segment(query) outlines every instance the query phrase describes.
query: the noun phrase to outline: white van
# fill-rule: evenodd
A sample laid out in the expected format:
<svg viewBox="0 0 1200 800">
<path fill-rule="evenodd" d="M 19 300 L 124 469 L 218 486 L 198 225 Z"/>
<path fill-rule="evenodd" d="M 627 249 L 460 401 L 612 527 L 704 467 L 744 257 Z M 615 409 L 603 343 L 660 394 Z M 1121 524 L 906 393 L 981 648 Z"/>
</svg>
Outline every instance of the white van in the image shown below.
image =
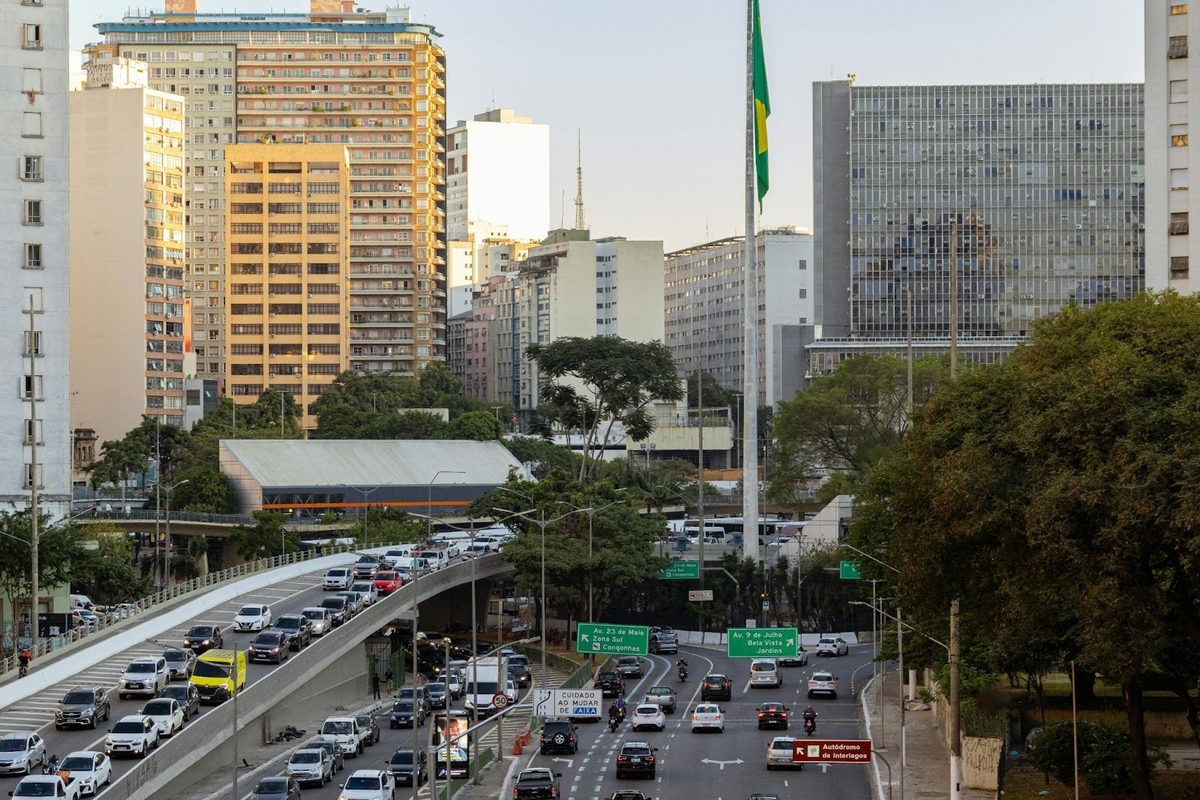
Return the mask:
<svg viewBox="0 0 1200 800">
<path fill-rule="evenodd" d="M 419 545 L 415 543 L 406 543 L 393 546 L 384 554 L 384 558 L 394 563 L 398 559 L 411 556 L 414 550 L 419 549 Z"/>
<path fill-rule="evenodd" d="M 425 558 L 410 556 L 397 558 L 394 562 L 394 568 L 399 571 L 414 572 L 421 572 L 430 569 L 430 564 Z"/>
<path fill-rule="evenodd" d="M 750 667 L 750 684 L 751 688 L 760 687 L 778 688 L 782 686 L 782 672 L 776 659 L 752 659 Z"/>
<path fill-rule="evenodd" d="M 451 557 L 447 549 L 443 548 L 432 549 L 432 547 L 418 551 L 418 557 L 424 559 L 428 564 L 430 569 L 440 569 L 446 566 L 449 562 Z"/>
</svg>

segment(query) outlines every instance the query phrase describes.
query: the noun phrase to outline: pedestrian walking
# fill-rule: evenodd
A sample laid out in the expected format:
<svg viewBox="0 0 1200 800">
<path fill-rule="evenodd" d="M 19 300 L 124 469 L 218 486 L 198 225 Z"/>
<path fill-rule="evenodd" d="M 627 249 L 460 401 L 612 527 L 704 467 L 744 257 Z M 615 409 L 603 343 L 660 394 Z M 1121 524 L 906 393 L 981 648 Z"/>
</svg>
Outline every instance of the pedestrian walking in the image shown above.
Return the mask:
<svg viewBox="0 0 1200 800">
<path fill-rule="evenodd" d="M 376 671 L 372 676 L 372 681 L 371 681 L 374 700 L 378 700 L 381 699 L 380 680 L 378 673 Z"/>
<path fill-rule="evenodd" d="M 394 679 L 393 673 L 390 667 L 385 671 L 385 677 L 387 688 L 390 696 L 394 692 L 393 677 Z"/>
</svg>

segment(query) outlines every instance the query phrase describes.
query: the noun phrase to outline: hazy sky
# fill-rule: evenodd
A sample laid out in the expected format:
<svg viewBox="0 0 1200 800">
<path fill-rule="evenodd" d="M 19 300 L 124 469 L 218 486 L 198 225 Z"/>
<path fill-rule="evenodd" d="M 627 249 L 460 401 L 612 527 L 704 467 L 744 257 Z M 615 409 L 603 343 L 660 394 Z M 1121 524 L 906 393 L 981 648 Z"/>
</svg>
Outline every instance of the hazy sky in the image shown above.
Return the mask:
<svg viewBox="0 0 1200 800">
<path fill-rule="evenodd" d="M 585 208 L 593 235 L 664 240 L 668 251 L 743 231 L 745 0 L 418 0 L 412 4 L 413 20 L 436 25 L 447 53 L 449 125 L 492 107 L 508 107 L 551 126 L 551 226 L 558 226 L 564 192 L 566 225 L 574 220 L 576 128 L 582 130 Z M 1142 3 L 1131 0 L 1008 0 L 1002 3 L 973 0 L 760 0 L 772 107 L 769 131 L 772 182 L 759 225 L 812 225 L 811 83 L 857 74 L 859 84 L 927 84 L 1029 82 L 1119 82 L 1143 80 Z M 116 0 L 71 0 L 71 45 L 75 49 L 100 37 L 91 26 L 98 21 L 118 21 L 127 7 Z M 199 11 L 307 11 L 306 0 L 199 0 Z M 383 0 L 364 0 L 365 7 L 378 9 Z"/>
</svg>

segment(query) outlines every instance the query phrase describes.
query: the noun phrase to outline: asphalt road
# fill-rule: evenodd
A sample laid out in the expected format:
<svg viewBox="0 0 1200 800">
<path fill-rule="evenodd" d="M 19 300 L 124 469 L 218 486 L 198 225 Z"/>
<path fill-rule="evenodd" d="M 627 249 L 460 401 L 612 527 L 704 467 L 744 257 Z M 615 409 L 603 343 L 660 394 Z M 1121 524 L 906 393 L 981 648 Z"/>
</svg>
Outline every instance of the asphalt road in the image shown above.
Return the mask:
<svg viewBox="0 0 1200 800">
<path fill-rule="evenodd" d="M 116 686 L 128 663 L 138 657 L 159 655 L 165 647 L 179 647 L 186 632 L 192 625 L 206 623 L 224 626 L 225 648 L 246 649 L 257 632 L 235 633 L 231 627 L 233 618 L 242 606 L 249 603 L 265 603 L 271 607 L 273 618 L 319 604 L 326 593 L 319 587 L 324 570 L 281 582 L 247 594 L 214 608 L 150 641 L 143 642 L 74 676 L 70 681 L 52 687 L 0 711 L 0 734 L 16 731 L 36 731 L 47 741 L 47 755 L 56 754 L 61 758 L 71 751 L 91 750 L 102 752 L 106 730 L 122 716 L 139 713 L 147 698 L 118 699 Z M 53 726 L 54 712 L 65 691 L 75 686 L 101 686 L 109 689 L 112 710 L 110 722 L 100 722 L 97 729 L 67 729 L 59 732 Z M 277 665 L 249 664 L 247 674 L 247 687 L 276 669 Z M 114 780 L 136 764 L 136 760 L 114 759 Z M 163 739 L 158 751 L 146 757 L 153 758 L 171 758 L 171 739 Z M 16 776 L 0 777 L 0 796 L 11 790 L 20 778 Z M 212 710 L 214 706 L 201 706 L 200 715 Z M 316 637 L 310 647 L 321 647 L 321 639 Z M 290 654 L 292 658 L 303 657 L 303 652 Z"/>
<path fill-rule="evenodd" d="M 819 716 L 815 738 L 846 739 L 863 738 L 849 686 L 852 673 L 860 666 L 857 687 L 870 675 L 870 648 L 854 647 L 849 656 L 819 659 L 810 654 L 810 666 L 785 668 L 782 688 L 749 688 L 749 660 L 730 659 L 717 650 L 683 647 L 680 654 L 689 661 L 689 678 L 681 684 L 674 668 L 676 656 L 649 656 L 645 678 L 625 683 L 631 707 L 651 685 L 671 685 L 679 694 L 679 710 L 668 718 L 664 732 L 631 731 L 627 723 L 615 733 L 610 733 L 607 724 L 579 725 L 580 750 L 573 756 L 533 756 L 529 765 L 549 767 L 561 773 L 562 796 L 568 800 L 601 800 L 619 789 L 642 791 L 649 798 L 692 798 L 696 800 L 742 800 L 754 793 L 775 793 L 781 797 L 818 796 L 825 800 L 860 800 L 871 795 L 867 766 L 854 765 L 808 766 L 801 770 L 766 770 L 766 746 L 775 735 L 805 736 L 802 721 L 794 722 L 788 731 L 757 730 L 757 704 L 768 701 L 783 701 L 797 718 L 810 701 Z M 691 733 L 690 710 L 699 700 L 700 679 L 709 671 L 725 673 L 733 682 L 733 701 L 719 703 L 728 716 L 725 733 Z M 658 748 L 656 779 L 615 778 L 615 760 L 625 741 L 645 741 Z M 807 679 L 814 669 L 829 668 L 840 681 L 837 700 L 820 697 L 807 701 Z"/>
</svg>

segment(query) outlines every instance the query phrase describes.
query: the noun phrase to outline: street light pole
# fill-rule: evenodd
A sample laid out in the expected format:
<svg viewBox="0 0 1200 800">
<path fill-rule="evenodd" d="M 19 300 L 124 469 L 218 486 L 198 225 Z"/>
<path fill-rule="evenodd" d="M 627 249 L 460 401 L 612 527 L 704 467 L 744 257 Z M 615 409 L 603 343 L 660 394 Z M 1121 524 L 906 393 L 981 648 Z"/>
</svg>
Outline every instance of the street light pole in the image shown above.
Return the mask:
<svg viewBox="0 0 1200 800">
<path fill-rule="evenodd" d="M 184 479 L 168 487 L 167 492 L 167 502 L 165 512 L 165 532 L 164 555 L 165 566 L 164 571 L 165 575 L 164 588 L 169 588 L 171 579 L 171 557 L 170 510 L 171 496 L 175 488 L 184 484 L 188 483 L 191 479 Z"/>
<path fill-rule="evenodd" d="M 440 470 L 435 473 L 433 477 L 429 482 L 427 488 L 427 541 L 432 537 L 432 486 L 440 475 L 445 474 L 452 474 L 465 475 L 467 472 L 460 470 Z"/>
</svg>

